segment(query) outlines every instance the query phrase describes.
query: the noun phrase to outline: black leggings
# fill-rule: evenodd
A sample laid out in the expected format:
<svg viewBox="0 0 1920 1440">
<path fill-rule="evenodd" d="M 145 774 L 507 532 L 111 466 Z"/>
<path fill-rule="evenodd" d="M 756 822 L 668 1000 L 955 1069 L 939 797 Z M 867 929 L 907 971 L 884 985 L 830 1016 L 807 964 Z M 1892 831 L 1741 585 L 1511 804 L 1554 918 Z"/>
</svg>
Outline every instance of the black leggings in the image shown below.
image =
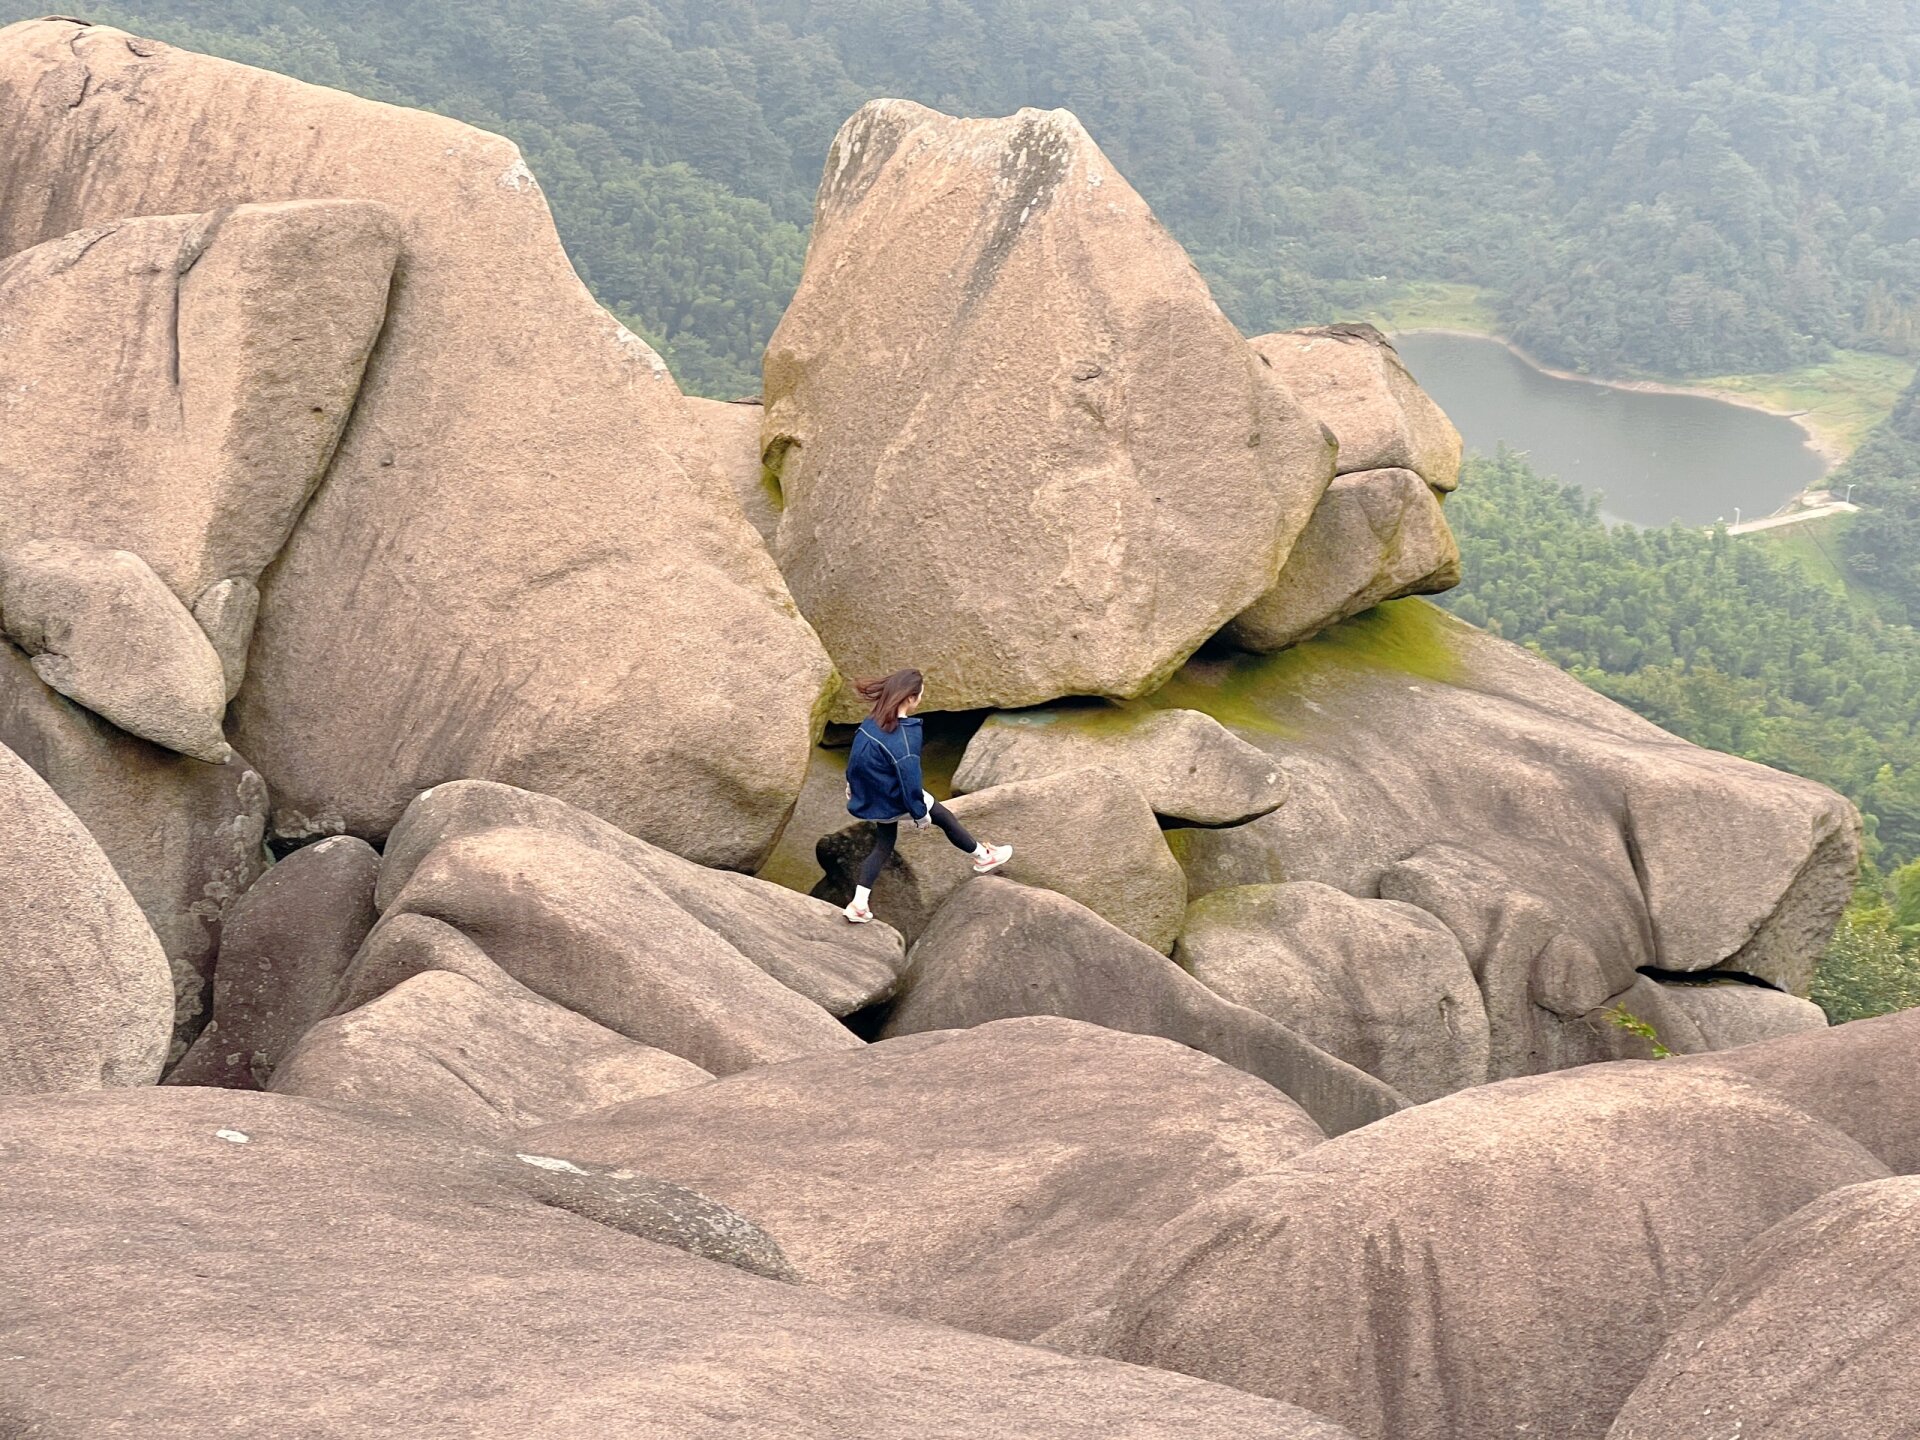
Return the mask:
<svg viewBox="0 0 1920 1440">
<path fill-rule="evenodd" d="M 859 871 L 858 884 L 870 890 L 896 847 L 899 826 L 897 822 L 876 823 L 877 838 L 873 849 L 863 862 Z M 971 853 L 978 849 L 978 843 L 944 804 L 935 801 L 930 810 L 932 821 L 940 828 L 955 847 Z"/>
</svg>

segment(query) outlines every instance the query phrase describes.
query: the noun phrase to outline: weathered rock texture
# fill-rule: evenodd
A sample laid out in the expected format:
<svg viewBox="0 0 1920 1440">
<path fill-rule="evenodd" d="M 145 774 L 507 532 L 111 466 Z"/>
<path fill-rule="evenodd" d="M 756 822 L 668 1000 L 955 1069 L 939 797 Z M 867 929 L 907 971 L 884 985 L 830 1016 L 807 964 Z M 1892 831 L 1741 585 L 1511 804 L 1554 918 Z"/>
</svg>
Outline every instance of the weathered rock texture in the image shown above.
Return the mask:
<svg viewBox="0 0 1920 1440">
<path fill-rule="evenodd" d="M 881 1034 L 894 1036 L 972 1026 L 1011 1016 L 1058 1015 L 1132 1033 L 1165 1037 L 1217 1057 L 1291 1095 L 1328 1133 L 1342 1133 L 1391 1113 L 1405 1102 L 1391 1087 L 1318 1048 L 1291 1028 L 1215 994 L 1158 953 L 1063 895 L 988 877 L 963 888 L 947 903 L 912 950 L 912 965 L 901 995 L 890 1008 Z"/>
<path fill-rule="evenodd" d="M 1852 1137 L 1898 1174 L 1920 1174 L 1920 1087 L 1913 1083 L 1916 1066 L 1920 1066 L 1920 1007 L 1879 1017 L 1782 1037 L 1716 1054 L 1684 1057 L 1668 1064 L 1751 1079 Z"/>
<path fill-rule="evenodd" d="M 1644 1061 L 1506 1082 L 1453 1095 L 1320 1146 L 1281 1169 L 1220 1192 L 1159 1231 L 1121 1282 L 1101 1347 L 1104 1352 L 1312 1406 L 1374 1440 L 1451 1440 L 1468 1434 L 1598 1438 L 1675 1327 L 1754 1237 L 1832 1188 L 1883 1177 L 1885 1167 L 1848 1138 L 1750 1083 Z"/>
<path fill-rule="evenodd" d="M 1193 649 L 1267 589 L 1332 473 L 1329 440 L 1220 312 L 1190 261 L 1068 112 L 1027 110 L 1004 120 L 957 120 L 900 100 L 867 104 L 841 130 L 828 154 L 802 284 L 767 349 L 764 450 L 785 499 L 776 549 L 794 595 L 846 675 L 873 675 L 912 663 L 928 673 L 931 708 L 1018 707 L 1070 694 L 1138 695 L 1164 679 Z M 843 690 L 840 715 L 857 709 Z"/>
<path fill-rule="evenodd" d="M 707 1072 L 677 1056 L 641 1045 L 517 986 L 488 988 L 462 975 L 436 969 L 413 976 L 365 1006 L 322 1022 L 307 1032 L 272 1076 L 273 1091 L 398 1114 L 451 1131 L 504 1142 L 517 1131 L 709 1080 Z"/>
<path fill-rule="evenodd" d="M 1726 1050 L 1811 1030 L 1824 1030 L 1829 1025 L 1826 1015 L 1814 1002 L 1764 986 L 1757 986 L 1738 981 L 1715 981 L 1706 983 L 1675 983 L 1661 986 L 1662 1003 L 1678 1029 L 1689 1023 L 1698 1033 L 1698 1041 L 1687 1048 L 1704 1051 Z"/>
<path fill-rule="evenodd" d="M 206 1026 L 213 970 L 225 917 L 269 862 L 263 839 L 268 801 L 263 779 L 237 754 L 221 765 L 208 765 L 133 737 L 44 685 L 18 649 L 0 643 L 0 741 L 39 774 L 87 829 L 134 897 L 165 950 L 173 973 L 175 1056 Z"/>
<path fill-rule="evenodd" d="M 236 742 L 267 775 L 283 836 L 344 831 L 378 839 L 419 789 L 460 776 L 494 777 L 593 804 L 613 823 L 704 862 L 752 868 L 770 844 L 799 786 L 831 667 L 712 462 L 703 436 L 659 358 L 591 301 L 565 257 L 540 190 L 511 143 L 438 116 L 402 110 L 69 20 L 12 26 L 0 42 L 1 173 L 0 255 L 132 214 L 207 212 L 238 202 L 342 198 L 383 203 L 397 218 L 403 257 L 381 335 L 328 473 L 266 581 L 248 674 L 236 704 Z"/>
<path fill-rule="evenodd" d="M 1014 859 L 998 874 L 1069 896 L 1133 937 L 1165 953 L 1172 949 L 1186 905 L 1185 881 L 1144 798 L 1127 779 L 1106 767 L 1092 767 L 999 786 L 952 800 L 948 807 L 977 839 L 1016 846 Z M 956 889 L 973 879 L 971 860 L 932 826 L 923 832 L 903 823 L 896 850 L 873 888 L 873 910 L 913 942 Z M 873 844 L 874 826 L 858 821 L 820 840 L 816 853 L 826 876 L 814 893 L 841 904 L 850 899 L 858 870 Z"/>
<path fill-rule="evenodd" d="M 1260 336 L 1250 343 L 1306 410 L 1330 428 L 1338 442 L 1337 472 L 1341 474 L 1400 468 L 1415 471 L 1436 491 L 1450 491 L 1457 486 L 1462 456 L 1462 439 L 1436 403 L 1415 382 L 1384 335 L 1368 324 L 1346 324 Z"/>
<path fill-rule="evenodd" d="M 264 1089 L 276 1067 L 308 1029 L 331 1012 L 345 971 L 376 920 L 372 896 L 381 858 L 361 840 L 335 837 L 301 848 L 278 863 L 242 895 L 227 919 L 213 985 L 213 1018 L 168 1078 L 173 1083 Z"/>
<path fill-rule="evenodd" d="M 958 794 L 1039 778 L 1091 765 L 1102 765 L 1121 774 L 1137 788 L 1157 815 L 1191 824 L 1215 826 L 1244 823 L 1276 808 L 1286 798 L 1286 783 L 1276 762 L 1205 714 L 1190 710 L 1123 710 L 1086 705 L 992 715 L 978 728 L 952 781 Z"/>
<path fill-rule="evenodd" d="M 771 481 L 762 459 L 761 433 L 764 410 L 758 401 L 721 401 L 689 396 L 686 402 L 704 431 L 717 464 L 750 523 L 770 548 L 775 544 L 781 509 L 777 485 Z"/>
<path fill-rule="evenodd" d="M 698 923 L 636 869 L 615 857 L 553 831 L 508 828 L 453 838 L 431 849 L 393 900 L 382 923 L 405 914 L 424 915 L 456 927 L 506 973 L 542 996 L 643 1044 L 669 1051 L 713 1073 L 724 1074 L 813 1052 L 860 1047 L 861 1042 L 823 1009 L 774 980 L 714 932 Z"/>
<path fill-rule="evenodd" d="M 138 906 L 96 843 L 53 791 L 11 751 L 0 747 L 0 1094 L 148 1085 L 158 1078 L 173 1026 L 173 992 L 166 956 Z"/>
<path fill-rule="evenodd" d="M 426 791 L 409 807 L 387 841 L 377 897 L 382 910 L 393 902 L 428 851 L 447 840 L 492 829 L 523 826 L 547 831 L 624 862 L 667 894 L 691 919 L 706 927 L 779 982 L 836 1015 L 846 1015 L 891 996 L 907 963 L 901 935 L 885 924 L 851 927 L 834 906 L 748 876 L 705 868 L 627 834 L 588 813 L 554 798 L 486 781 L 458 781 Z"/>
<path fill-rule="evenodd" d="M 287 1428 L 355 1440 L 436 1429 L 463 1435 L 565 1436 L 910 1440 L 986 1433 L 1009 1440 L 1341 1440 L 1347 1432 L 1279 1404 L 1175 1375 L 1051 1353 L 848 1306 L 813 1289 L 743 1275 L 738 1266 L 770 1258 L 739 1219 L 683 1191 L 670 1211 L 656 1187 L 623 1204 L 617 1175 L 571 1175 L 436 1137 L 413 1126 L 279 1096 L 165 1088 L 132 1094 L 9 1101 L 0 1111 L 0 1290 L 12 1298 L 0 1320 L 9 1368 L 0 1425 L 104 1435 L 136 1415 L 143 1434 L 233 1438 Z M 697 1245 L 734 1268 L 648 1242 L 650 1234 Z M 176 1355 L 190 1336 L 194 1364 L 153 1364 L 154 1355 Z"/>
<path fill-rule="evenodd" d="M 1682 1041 L 1691 1022 L 1665 1008 L 1664 988 L 1638 971 L 1736 970 L 1802 995 L 1852 887 L 1859 842 L 1858 816 L 1842 798 L 1822 786 L 1685 743 L 1580 686 L 1559 670 L 1418 600 L 1392 602 L 1277 656 L 1191 666 L 1163 697 L 1185 705 L 1230 695 L 1227 719 L 1277 759 L 1293 784 L 1287 805 L 1243 828 L 1173 832 L 1195 895 L 1240 884 L 1317 880 L 1356 897 L 1401 900 L 1430 912 L 1451 930 L 1472 964 L 1489 1011 L 1492 1078 L 1647 1052 L 1608 1016 L 1621 1006 Z"/>
<path fill-rule="evenodd" d="M 223 663 L 193 616 L 138 555 L 65 538 L 31 539 L 0 553 L 0 610 L 8 637 L 31 657 L 32 670 L 44 683 L 128 732 L 185 755 L 214 764 L 224 763 L 232 752 L 222 733 L 226 696 Z"/>
<path fill-rule="evenodd" d="M 1332 483 L 1292 550 L 1275 586 L 1231 622 L 1225 637 L 1240 648 L 1263 653 L 1285 648 L 1391 598 L 1446 591 L 1460 582 L 1460 555 L 1434 490 L 1411 469 L 1387 469 L 1343 475 Z"/>
<path fill-rule="evenodd" d="M 1417 1104 L 1487 1080 L 1489 1021 L 1471 969 L 1453 933 L 1428 913 L 1399 902 L 1356 899 L 1321 883 L 1234 887 L 1204 896 L 1191 907 L 1173 959 L 1218 995 L 1276 1020 L 1323 1050 L 1377 1077 Z"/>
<path fill-rule="evenodd" d="M 1108 1289 L 1131 1255 L 1161 1224 L 1232 1181 L 1278 1166 L 1324 1138 L 1299 1108 L 1272 1088 L 1184 1047 L 1062 1020 L 1032 1018 L 885 1041 L 859 1053 L 809 1058 L 742 1074 L 693 1091 L 619 1107 L 522 1136 L 521 1147 L 664 1177 L 712 1196 L 760 1222 L 810 1281 L 844 1297 L 983 1333 L 1024 1340 L 1108 1299 Z"/>
<path fill-rule="evenodd" d="M 468 937 L 452 925 L 427 915 L 397 912 L 379 921 L 351 960 L 336 989 L 331 1014 L 343 1015 L 369 1004 L 418 974 L 443 971 L 464 977 L 487 991 L 510 994 L 533 993 L 498 965 Z"/>
<path fill-rule="evenodd" d="M 1920 1179 L 1906 1177 L 1850 1186 L 1823 1196 L 1757 1239 L 1674 1333 L 1608 1430 L 1609 1440 L 1670 1440 L 1693 1435 L 1731 1435 L 1746 1440 L 1801 1440 L 1806 1437 L 1896 1436 L 1911 1432 L 1920 1409 L 1920 1368 L 1915 1365 L 1916 1336 L 1920 1336 Z"/>
<path fill-rule="evenodd" d="M 278 554 L 334 452 L 386 313 L 389 283 L 400 249 L 400 224 L 392 211 L 361 199 L 230 205 L 246 184 L 238 169 L 215 205 L 194 202 L 193 169 L 233 158 L 244 137 L 199 137 L 137 176 L 124 168 L 149 123 L 148 106 L 179 110 L 181 86 L 148 86 L 159 51 L 145 64 L 110 33 L 47 25 L 14 30 L 0 65 L 8 120 L 7 218 L 0 221 L 0 256 L 45 241 L 0 263 L 0 312 L 7 315 L 9 343 L 0 350 L 5 422 L 0 437 L 0 546 L 53 535 L 131 551 L 147 562 L 187 608 L 223 582 L 254 580 Z M 93 164 L 54 141 L 49 124 L 103 134 L 111 114 L 116 132 Z M 73 84 L 76 115 L 61 122 L 47 107 Z M 169 68 L 219 65 L 181 56 Z M 142 107 L 132 110 L 120 97 L 138 92 Z"/>
</svg>

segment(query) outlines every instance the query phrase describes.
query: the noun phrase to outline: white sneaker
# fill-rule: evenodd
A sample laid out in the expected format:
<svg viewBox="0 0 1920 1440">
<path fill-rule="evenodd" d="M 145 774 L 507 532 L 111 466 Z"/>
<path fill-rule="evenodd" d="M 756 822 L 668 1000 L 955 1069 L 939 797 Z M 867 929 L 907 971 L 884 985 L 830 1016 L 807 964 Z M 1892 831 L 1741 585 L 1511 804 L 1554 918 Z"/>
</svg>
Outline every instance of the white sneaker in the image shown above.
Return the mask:
<svg viewBox="0 0 1920 1440">
<path fill-rule="evenodd" d="M 973 869 L 976 874 L 988 874 L 1000 868 L 1010 861 L 1014 853 L 1014 848 L 1011 844 L 999 846 L 984 844 L 988 854 L 984 857 L 976 855 L 973 861 Z"/>
<path fill-rule="evenodd" d="M 844 908 L 843 913 L 849 923 L 860 924 L 870 923 L 874 917 L 870 908 L 862 905 L 857 901 L 852 901 Z"/>
</svg>

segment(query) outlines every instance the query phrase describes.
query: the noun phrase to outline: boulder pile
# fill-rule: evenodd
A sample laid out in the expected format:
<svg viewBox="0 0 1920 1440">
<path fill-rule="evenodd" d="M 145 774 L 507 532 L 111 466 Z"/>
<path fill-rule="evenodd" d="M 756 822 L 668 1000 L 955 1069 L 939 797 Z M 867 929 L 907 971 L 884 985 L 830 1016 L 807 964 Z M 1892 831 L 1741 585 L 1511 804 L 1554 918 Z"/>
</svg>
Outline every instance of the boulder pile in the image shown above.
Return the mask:
<svg viewBox="0 0 1920 1440">
<path fill-rule="evenodd" d="M 977 121 L 879 100 L 849 119 L 828 156 L 805 274 L 766 356 L 764 403 L 694 401 L 573 276 L 534 176 L 498 136 L 63 18 L 0 29 L 0 1288 L 0 1434 L 969 1437 L 1321 1440 L 1898 1435 L 1911 1419 L 1920 1274 L 1920 1010 L 1831 1029 L 1804 996 L 1856 874 L 1859 818 L 1823 787 L 1684 743 L 1418 598 L 1458 578 L 1442 500 L 1459 481 L 1460 437 L 1370 326 L 1242 338 L 1141 199 L 1065 111 Z M 1015 859 L 985 879 L 940 835 L 903 834 L 860 926 L 840 911 L 875 835 L 842 808 L 847 680 L 910 663 L 928 672 L 926 784 Z"/>
</svg>

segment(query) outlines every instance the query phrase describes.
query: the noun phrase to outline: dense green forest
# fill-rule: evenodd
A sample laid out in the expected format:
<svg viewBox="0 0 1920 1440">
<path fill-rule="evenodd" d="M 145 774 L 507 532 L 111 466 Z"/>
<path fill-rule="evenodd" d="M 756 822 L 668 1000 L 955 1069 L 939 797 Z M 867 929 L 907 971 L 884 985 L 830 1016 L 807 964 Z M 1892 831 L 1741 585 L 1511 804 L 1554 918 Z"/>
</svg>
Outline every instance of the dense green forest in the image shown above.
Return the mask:
<svg viewBox="0 0 1920 1440">
<path fill-rule="evenodd" d="M 393 6 L 368 0 L 136 0 L 89 7 L 90 17 L 384 99 L 426 106 L 512 135 L 542 179 L 577 267 L 600 298 L 659 345 L 688 389 L 725 395 L 757 390 L 758 354 L 797 281 L 818 167 L 835 127 L 868 97 L 901 94 L 957 113 L 1002 114 L 1025 105 L 1071 107 L 1196 257 L 1227 309 L 1249 333 L 1353 314 L 1418 278 L 1486 285 L 1507 331 L 1540 356 L 1573 368 L 1685 375 L 1784 370 L 1838 345 L 1908 351 L 1920 344 L 1920 0 L 1057 0 L 493 0 Z M 0 0 L 0 21 L 43 13 L 45 4 Z"/>
<path fill-rule="evenodd" d="M 1473 458 L 1447 513 L 1461 544 L 1465 580 L 1441 601 L 1458 615 L 1535 649 L 1595 688 L 1686 739 L 1822 781 L 1860 805 L 1868 831 L 1868 858 L 1860 894 L 1840 933 L 1817 996 L 1837 1019 L 1920 1002 L 1920 634 L 1866 612 L 1762 544 L 1678 525 L 1653 531 L 1603 525 L 1593 496 L 1535 473 L 1521 457 Z"/>
<path fill-rule="evenodd" d="M 1845 536 L 1847 567 L 1899 617 L 1911 621 L 1920 618 L 1920 378 L 1917 374 L 1889 416 L 1831 478 L 1831 485 L 1844 491 L 1851 486 L 1852 499 L 1870 508 L 1853 522 Z"/>
</svg>

